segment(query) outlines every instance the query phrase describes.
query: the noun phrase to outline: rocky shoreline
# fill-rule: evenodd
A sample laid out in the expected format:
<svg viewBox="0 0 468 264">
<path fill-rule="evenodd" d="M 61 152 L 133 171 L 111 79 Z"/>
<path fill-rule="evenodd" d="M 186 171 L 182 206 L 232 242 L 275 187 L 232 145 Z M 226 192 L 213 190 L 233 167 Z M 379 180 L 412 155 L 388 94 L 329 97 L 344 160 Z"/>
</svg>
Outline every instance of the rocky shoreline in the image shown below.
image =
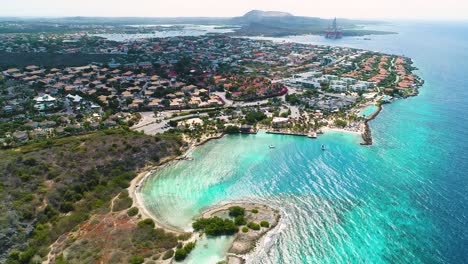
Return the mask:
<svg viewBox="0 0 468 264">
<path fill-rule="evenodd" d="M 267 233 L 277 226 L 281 217 L 279 211 L 267 205 L 258 203 L 248 202 L 232 202 L 220 206 L 216 206 L 209 209 L 202 214 L 201 217 L 206 218 L 217 216 L 220 217 L 224 217 L 228 216 L 229 210 L 230 207 L 237 206 L 245 208 L 245 218 L 247 222 L 252 222 L 259 223 L 262 221 L 267 221 L 270 225 L 267 227 L 261 227 L 260 230 L 256 230 L 248 229 L 248 233 L 241 230 L 236 234 L 234 240 L 227 253 L 226 259 L 226 263 L 230 264 L 245 263 L 244 255 L 252 252 L 256 247 L 260 239 Z"/>
<path fill-rule="evenodd" d="M 364 121 L 364 127 L 365 125 L 364 131 L 362 134 L 363 143 L 359 143 L 364 146 L 372 145 L 373 144 L 372 133 L 370 127 L 368 123 L 369 122 L 376 118 L 378 115 L 382 110 L 382 106 L 380 105 L 378 105 L 378 107 L 377 111 L 376 111 Z"/>
</svg>

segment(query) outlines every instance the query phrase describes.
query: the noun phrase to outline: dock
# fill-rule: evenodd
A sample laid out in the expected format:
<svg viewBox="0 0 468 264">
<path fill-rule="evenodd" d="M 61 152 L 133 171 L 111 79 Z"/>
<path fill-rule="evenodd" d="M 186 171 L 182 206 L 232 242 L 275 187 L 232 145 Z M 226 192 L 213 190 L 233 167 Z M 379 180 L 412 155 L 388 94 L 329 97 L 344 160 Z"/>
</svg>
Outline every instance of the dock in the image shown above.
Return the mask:
<svg viewBox="0 0 468 264">
<path fill-rule="evenodd" d="M 279 131 L 275 131 L 267 130 L 266 133 L 269 134 L 287 135 L 294 136 L 299 136 L 311 138 L 317 138 L 317 133 L 314 132 L 314 133 L 307 134 L 303 133 L 285 132 Z"/>
</svg>

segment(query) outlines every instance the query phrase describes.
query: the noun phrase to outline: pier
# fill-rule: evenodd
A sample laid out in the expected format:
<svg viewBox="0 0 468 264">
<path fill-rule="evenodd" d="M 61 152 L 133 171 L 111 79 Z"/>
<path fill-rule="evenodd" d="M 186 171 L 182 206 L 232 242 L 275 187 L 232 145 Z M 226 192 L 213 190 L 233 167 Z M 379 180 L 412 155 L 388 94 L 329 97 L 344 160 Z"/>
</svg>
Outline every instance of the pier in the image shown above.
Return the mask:
<svg viewBox="0 0 468 264">
<path fill-rule="evenodd" d="M 266 133 L 269 134 L 287 135 L 295 136 L 299 136 L 311 138 L 317 138 L 317 133 L 309 133 L 311 134 L 301 133 L 289 132 L 275 131 L 267 130 Z"/>
</svg>

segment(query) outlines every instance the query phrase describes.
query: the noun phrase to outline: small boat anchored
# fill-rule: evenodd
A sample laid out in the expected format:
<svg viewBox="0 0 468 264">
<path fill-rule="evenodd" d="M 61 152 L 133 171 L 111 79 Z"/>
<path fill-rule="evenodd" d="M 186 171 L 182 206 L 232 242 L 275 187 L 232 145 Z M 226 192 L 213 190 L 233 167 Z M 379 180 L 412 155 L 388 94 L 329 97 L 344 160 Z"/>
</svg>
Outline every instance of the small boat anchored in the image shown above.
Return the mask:
<svg viewBox="0 0 468 264">
<path fill-rule="evenodd" d="M 270 150 L 271 149 L 275 148 L 275 146 L 271 144 L 272 145 L 269 145 Z"/>
<path fill-rule="evenodd" d="M 321 147 L 321 148 L 323 151 L 327 148 L 324 147 L 326 146 L 322 144 Z"/>
</svg>

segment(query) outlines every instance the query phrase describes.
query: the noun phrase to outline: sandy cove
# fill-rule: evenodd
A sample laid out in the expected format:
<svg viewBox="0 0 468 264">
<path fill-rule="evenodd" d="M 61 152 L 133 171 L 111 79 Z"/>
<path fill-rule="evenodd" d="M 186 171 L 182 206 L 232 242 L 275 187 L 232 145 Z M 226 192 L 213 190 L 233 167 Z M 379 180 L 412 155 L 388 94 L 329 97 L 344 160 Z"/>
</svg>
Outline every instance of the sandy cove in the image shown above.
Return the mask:
<svg viewBox="0 0 468 264">
<path fill-rule="evenodd" d="M 244 256 L 248 253 L 252 253 L 263 236 L 277 226 L 281 217 L 279 211 L 267 205 L 258 203 L 240 201 L 238 202 L 229 202 L 212 206 L 203 211 L 203 213 L 198 216 L 206 218 L 216 216 L 228 216 L 229 208 L 233 206 L 240 206 L 246 209 L 246 220 L 258 223 L 261 221 L 268 221 L 270 225 L 268 228 L 264 227 L 257 231 L 249 229 L 249 232 L 244 233 L 240 230 L 235 236 L 234 240 L 226 256 L 227 263 L 235 264 L 245 263 Z M 149 218 L 153 220 L 157 228 L 161 228 L 169 232 L 179 235 L 188 233 L 188 232 L 171 226 L 164 223 L 148 210 L 144 204 L 143 198 L 140 190 L 147 178 L 151 176 L 155 170 L 159 169 L 172 161 L 186 159 L 186 155 L 192 151 L 196 147 L 204 144 L 213 139 L 219 139 L 225 135 L 222 134 L 203 139 L 201 142 L 192 142 L 182 155 L 167 157 L 154 166 L 150 166 L 143 168 L 131 182 L 128 189 L 129 195 L 133 201 L 133 207 L 139 208 L 139 213 L 142 219 Z M 196 232 L 192 236 L 189 241 L 195 241 L 202 235 Z M 257 209 L 259 213 L 252 213 L 252 209 Z"/>
<path fill-rule="evenodd" d="M 162 160 L 156 165 L 152 166 L 148 166 L 140 170 L 136 177 L 130 182 L 130 186 L 127 188 L 129 195 L 133 201 L 132 207 L 138 208 L 140 214 L 143 219 L 147 218 L 151 218 L 155 223 L 156 227 L 161 228 L 173 233 L 178 234 L 182 234 L 186 233 L 185 231 L 168 225 L 163 223 L 146 208 L 144 204 L 140 189 L 143 185 L 147 178 L 156 170 L 166 165 L 170 162 L 176 160 L 183 160 L 187 159 L 187 154 L 191 152 L 195 147 L 200 146 L 208 142 L 213 139 L 217 139 L 221 138 L 225 135 L 221 133 L 210 137 L 203 138 L 201 142 L 197 142 L 193 141 L 189 142 L 189 147 L 185 148 L 182 155 L 178 156 L 173 156 L 167 157 Z"/>
<path fill-rule="evenodd" d="M 142 219 L 150 218 L 154 221 L 157 228 L 162 228 L 167 231 L 177 234 L 177 235 L 185 233 L 184 231 L 170 226 L 163 223 L 147 209 L 143 202 L 143 198 L 139 190 L 142 185 L 147 178 L 157 169 L 163 166 L 165 164 L 160 164 L 160 165 L 148 168 L 139 173 L 131 182 L 128 190 L 129 196 L 132 198 L 133 202 L 132 208 L 133 207 L 139 208 L 138 209 Z M 166 163 L 177 158 L 175 157 L 171 158 L 164 162 Z"/>
<path fill-rule="evenodd" d="M 244 234 L 240 230 L 235 239 L 226 256 L 227 263 L 244 263 L 243 255 L 252 252 L 261 238 L 268 232 L 278 225 L 280 219 L 280 215 L 278 211 L 266 205 L 249 202 L 232 202 L 219 205 L 215 205 L 205 210 L 200 216 L 203 217 L 209 217 L 221 214 L 226 214 L 230 206 L 240 206 L 246 208 L 247 211 L 251 211 L 254 208 L 262 208 L 270 213 L 268 217 L 270 224 L 270 228 L 263 228 L 259 231 L 249 230 L 248 234 Z M 187 154 L 191 152 L 195 147 L 200 146 L 214 139 L 222 138 L 225 134 L 218 134 L 213 136 L 204 138 L 199 142 L 191 141 L 181 156 L 173 156 L 165 158 L 156 165 L 143 168 L 131 182 L 129 187 L 128 192 L 133 201 L 133 207 L 138 208 L 142 219 L 151 218 L 155 223 L 156 227 L 160 228 L 178 235 L 187 233 L 186 231 L 170 226 L 162 222 L 145 207 L 140 190 L 147 178 L 151 176 L 154 171 L 166 165 L 170 162 L 176 160 L 183 160 L 187 159 Z M 363 131 L 352 131 L 338 128 L 324 127 L 322 131 L 333 131 L 363 135 Z M 196 240 L 198 236 L 192 236 L 192 240 Z M 375 118 L 379 111 L 371 117 Z M 252 221 L 259 220 L 252 217 Z"/>
</svg>

